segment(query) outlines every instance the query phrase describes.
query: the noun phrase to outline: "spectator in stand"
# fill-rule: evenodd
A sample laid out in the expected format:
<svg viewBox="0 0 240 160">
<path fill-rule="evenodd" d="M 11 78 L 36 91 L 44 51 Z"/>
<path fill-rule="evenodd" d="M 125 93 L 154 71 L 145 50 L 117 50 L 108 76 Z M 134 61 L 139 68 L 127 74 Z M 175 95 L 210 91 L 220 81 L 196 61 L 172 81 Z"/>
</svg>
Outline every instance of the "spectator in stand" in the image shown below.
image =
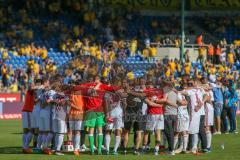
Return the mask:
<svg viewBox="0 0 240 160">
<path fill-rule="evenodd" d="M 224 39 L 220 41 L 220 46 L 222 47 L 226 47 L 227 43 L 227 42 L 225 38 Z"/>
<path fill-rule="evenodd" d="M 2 59 L 4 63 L 9 57 L 8 54 L 8 51 L 5 49 L 2 53 Z"/>
<path fill-rule="evenodd" d="M 13 80 L 15 81 L 10 85 L 10 91 L 14 93 L 17 92 L 18 92 L 18 85 L 17 80 Z"/>
<path fill-rule="evenodd" d="M 9 85 L 8 81 L 9 79 L 9 77 L 8 68 L 6 64 L 4 64 L 1 69 L 2 83 L 5 91 Z"/>
<path fill-rule="evenodd" d="M 233 52 L 229 52 L 227 55 L 227 62 L 232 66 L 234 63 L 234 53 Z"/>
<path fill-rule="evenodd" d="M 197 45 L 202 46 L 204 44 L 203 41 L 203 36 L 202 35 L 198 35 L 196 39 L 196 43 Z"/>
<path fill-rule="evenodd" d="M 204 61 L 204 57 L 206 56 L 205 52 L 206 54 L 206 50 L 205 47 L 202 46 L 198 48 L 198 54 L 199 52 L 197 59 L 197 63 L 199 60 L 201 64 L 202 63 L 203 65 Z"/>
<path fill-rule="evenodd" d="M 212 64 L 213 62 L 214 50 L 214 46 L 210 43 L 208 46 L 208 59 Z"/>
<path fill-rule="evenodd" d="M 218 44 L 216 48 L 215 49 L 215 64 L 219 64 L 220 62 L 221 53 L 222 53 L 220 45 Z"/>
<path fill-rule="evenodd" d="M 185 62 L 184 67 L 184 72 L 186 75 L 190 75 L 191 69 L 191 62 L 189 60 Z"/>
</svg>

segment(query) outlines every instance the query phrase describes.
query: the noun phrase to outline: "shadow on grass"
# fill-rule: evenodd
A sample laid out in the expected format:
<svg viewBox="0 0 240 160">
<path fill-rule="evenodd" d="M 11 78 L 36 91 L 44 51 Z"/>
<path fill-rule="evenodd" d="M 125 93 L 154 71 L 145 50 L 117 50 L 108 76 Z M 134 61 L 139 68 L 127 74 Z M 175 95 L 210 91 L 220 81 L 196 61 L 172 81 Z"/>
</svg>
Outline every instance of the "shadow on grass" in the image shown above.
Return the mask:
<svg viewBox="0 0 240 160">
<path fill-rule="evenodd" d="M 22 147 L 17 146 L 15 147 L 0 147 L 0 154 L 22 154 Z"/>
<path fill-rule="evenodd" d="M 12 133 L 10 134 L 21 135 L 24 133 L 20 132 L 22 133 Z"/>
</svg>

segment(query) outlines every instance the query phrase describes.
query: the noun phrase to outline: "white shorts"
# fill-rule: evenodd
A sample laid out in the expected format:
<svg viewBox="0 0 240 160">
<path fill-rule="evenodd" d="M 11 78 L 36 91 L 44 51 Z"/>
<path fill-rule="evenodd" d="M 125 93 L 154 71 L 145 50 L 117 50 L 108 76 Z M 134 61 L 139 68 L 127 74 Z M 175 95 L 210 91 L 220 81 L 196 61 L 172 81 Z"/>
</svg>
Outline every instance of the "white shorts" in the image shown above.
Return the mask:
<svg viewBox="0 0 240 160">
<path fill-rule="evenodd" d="M 190 122 L 188 132 L 189 130 L 189 134 L 195 134 L 199 133 L 200 120 L 200 116 L 197 112 L 196 114 L 193 114 L 191 119 L 190 117 Z"/>
<path fill-rule="evenodd" d="M 69 126 L 70 130 L 77 131 L 85 130 L 84 129 L 84 122 L 81 120 L 76 121 L 78 120 L 74 121 L 69 121 Z"/>
<path fill-rule="evenodd" d="M 52 120 L 53 128 L 53 132 L 56 133 L 60 133 L 64 134 L 67 133 L 67 126 L 66 121 L 62 120 L 54 119 Z"/>
<path fill-rule="evenodd" d="M 49 117 L 40 117 L 39 120 L 39 131 L 52 131 L 52 119 Z"/>
<path fill-rule="evenodd" d="M 205 126 L 213 126 L 214 122 L 214 108 L 210 105 L 206 105 L 205 110 Z"/>
<path fill-rule="evenodd" d="M 35 111 L 32 112 L 32 117 L 31 121 L 33 129 L 34 128 L 39 128 L 40 112 L 39 110 L 39 112 Z"/>
<path fill-rule="evenodd" d="M 22 126 L 23 128 L 27 128 L 28 129 L 33 128 L 31 123 L 32 119 L 32 112 L 22 112 Z"/>
<path fill-rule="evenodd" d="M 110 116 L 113 118 L 122 118 L 123 116 L 123 111 L 119 103 L 117 106 L 110 111 Z"/>
<path fill-rule="evenodd" d="M 105 127 L 106 129 L 107 130 L 120 129 L 124 127 L 124 125 L 122 117 L 117 117 L 119 118 L 113 118 L 113 123 L 107 123 Z"/>
<path fill-rule="evenodd" d="M 179 132 L 188 131 L 189 129 L 189 117 L 187 116 L 181 116 L 183 117 L 178 117 L 177 126 L 177 130 L 175 131 Z"/>
<path fill-rule="evenodd" d="M 120 102 L 115 108 L 114 107 L 112 111 L 111 109 L 110 116 L 112 119 L 113 117 L 113 123 L 107 123 L 105 127 L 107 131 L 108 130 L 117 129 L 123 128 L 124 125 L 123 120 L 123 111 L 120 105 Z"/>
<path fill-rule="evenodd" d="M 162 115 L 147 115 L 146 130 L 148 131 L 163 130 L 164 128 L 164 116 Z"/>
</svg>

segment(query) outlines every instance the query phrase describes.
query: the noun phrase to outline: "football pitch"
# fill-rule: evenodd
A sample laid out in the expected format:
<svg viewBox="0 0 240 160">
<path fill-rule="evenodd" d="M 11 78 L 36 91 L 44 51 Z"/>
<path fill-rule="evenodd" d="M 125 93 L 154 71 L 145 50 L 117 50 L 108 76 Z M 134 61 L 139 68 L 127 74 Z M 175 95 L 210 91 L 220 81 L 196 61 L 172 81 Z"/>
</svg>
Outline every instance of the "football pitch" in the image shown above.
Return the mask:
<svg viewBox="0 0 240 160">
<path fill-rule="evenodd" d="M 69 155 L 61 156 L 52 155 L 48 156 L 49 155 L 35 154 L 23 154 L 21 151 L 22 134 L 21 121 L 19 120 L 0 120 L 0 160 L 10 160 L 8 159 L 15 160 L 75 160 L 79 159 L 84 160 L 90 160 L 97 159 L 95 160 L 115 159 L 122 160 L 145 159 L 149 159 L 147 160 L 154 159 L 163 160 L 167 159 L 178 160 L 216 160 L 236 160 L 240 159 L 240 134 L 216 135 L 213 136 L 213 143 L 212 148 L 213 152 L 208 154 L 200 155 L 185 154 L 185 155 L 181 154 L 174 156 L 161 155 L 155 156 L 150 151 L 150 153 L 138 156 L 132 155 L 131 151 L 126 155 L 122 155 L 120 150 L 118 156 L 107 155 L 103 155 L 99 156 L 97 155 L 91 156 L 86 153 L 82 153 L 81 155 L 77 157 L 73 155 Z M 129 147 L 133 146 L 132 145 L 132 135 L 131 135 Z M 154 138 L 152 138 L 152 145 L 154 145 Z M 238 117 L 238 123 L 240 121 L 240 117 Z M 221 146 L 223 144 L 224 148 L 223 150 Z M 114 141 L 113 137 L 111 141 Z M 239 123 L 238 128 L 240 127 Z"/>
</svg>

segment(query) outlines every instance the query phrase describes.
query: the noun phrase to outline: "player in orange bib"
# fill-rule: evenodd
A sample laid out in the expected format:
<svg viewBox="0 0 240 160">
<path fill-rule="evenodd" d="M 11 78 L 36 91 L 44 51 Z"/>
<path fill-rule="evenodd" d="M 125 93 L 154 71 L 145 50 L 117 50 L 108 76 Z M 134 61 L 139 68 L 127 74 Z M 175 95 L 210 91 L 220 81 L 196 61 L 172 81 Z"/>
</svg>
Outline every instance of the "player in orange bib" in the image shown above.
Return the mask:
<svg viewBox="0 0 240 160">
<path fill-rule="evenodd" d="M 72 92 L 69 97 L 70 101 L 70 105 L 71 107 L 69 113 L 69 125 L 71 132 L 72 130 L 73 135 L 72 139 L 74 147 L 74 155 L 79 155 L 80 145 L 80 139 L 81 131 L 85 130 L 84 129 L 84 125 L 83 121 L 84 115 L 84 99 L 82 93 L 84 92 L 81 90 L 77 90 L 73 92 Z"/>
</svg>

